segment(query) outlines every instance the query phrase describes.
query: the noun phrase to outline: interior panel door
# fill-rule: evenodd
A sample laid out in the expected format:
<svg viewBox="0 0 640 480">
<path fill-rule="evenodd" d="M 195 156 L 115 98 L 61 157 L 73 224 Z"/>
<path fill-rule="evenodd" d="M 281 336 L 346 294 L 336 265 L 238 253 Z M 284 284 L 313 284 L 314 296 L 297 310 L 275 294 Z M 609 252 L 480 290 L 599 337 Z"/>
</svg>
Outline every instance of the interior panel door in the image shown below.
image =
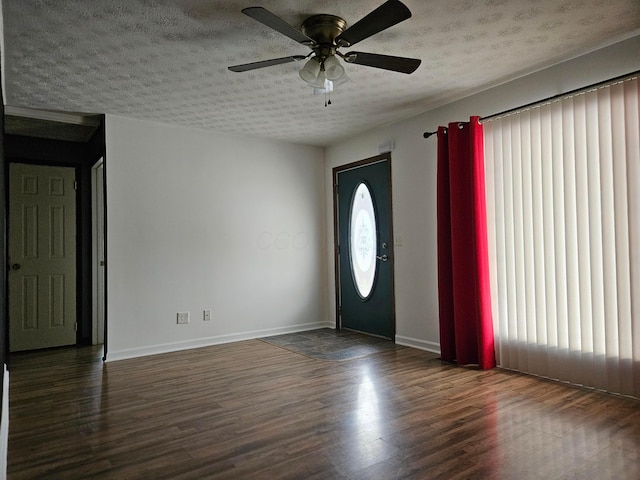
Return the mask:
<svg viewBox="0 0 640 480">
<path fill-rule="evenodd" d="M 13 162 L 10 166 L 9 226 L 9 315 L 10 351 L 18 351 L 76 344 L 76 215 L 75 168 L 19 164 Z"/>
</svg>

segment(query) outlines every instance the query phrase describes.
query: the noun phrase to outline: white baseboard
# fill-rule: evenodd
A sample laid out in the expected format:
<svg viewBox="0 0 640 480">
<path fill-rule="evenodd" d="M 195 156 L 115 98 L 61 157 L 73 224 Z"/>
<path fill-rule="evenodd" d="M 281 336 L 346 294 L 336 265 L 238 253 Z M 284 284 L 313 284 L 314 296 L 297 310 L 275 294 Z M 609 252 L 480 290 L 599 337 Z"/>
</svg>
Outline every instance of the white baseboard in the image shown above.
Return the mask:
<svg viewBox="0 0 640 480">
<path fill-rule="evenodd" d="M 3 377 L 2 406 L 2 414 L 0 418 L 0 480 L 5 480 L 7 472 L 8 439 L 9 431 L 9 373 L 4 363 L 3 365 Z"/>
<path fill-rule="evenodd" d="M 269 329 L 235 333 L 216 336 L 162 344 L 146 346 L 107 352 L 107 362 L 158 354 L 166 353 L 203 347 L 271 336 L 305 331 L 323 328 L 334 328 L 332 323 L 317 322 L 283 327 L 278 327 Z"/>
<path fill-rule="evenodd" d="M 407 337 L 396 335 L 395 340 L 397 344 L 401 345 L 415 348 L 427 351 L 438 354 L 441 354 L 440 345 L 439 343 L 433 342 Z"/>
</svg>

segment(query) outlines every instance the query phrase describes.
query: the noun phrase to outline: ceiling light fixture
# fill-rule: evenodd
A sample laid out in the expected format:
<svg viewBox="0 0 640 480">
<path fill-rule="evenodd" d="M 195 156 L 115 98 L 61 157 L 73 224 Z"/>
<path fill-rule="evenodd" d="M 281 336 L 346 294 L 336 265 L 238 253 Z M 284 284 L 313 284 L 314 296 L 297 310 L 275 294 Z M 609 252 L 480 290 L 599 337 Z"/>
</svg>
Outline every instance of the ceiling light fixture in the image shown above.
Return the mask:
<svg viewBox="0 0 640 480">
<path fill-rule="evenodd" d="M 314 88 L 323 88 L 325 79 L 330 81 L 336 84 L 340 84 L 347 80 L 345 70 L 335 55 L 330 55 L 324 59 L 320 59 L 316 55 L 307 61 L 303 68 L 298 72 L 301 79 Z"/>
<path fill-rule="evenodd" d="M 315 56 L 308 60 L 299 73 L 300 78 L 305 81 L 308 85 L 314 88 L 314 94 L 325 94 L 325 106 L 331 105 L 331 100 L 329 94 L 333 91 L 335 86 L 342 84 L 348 80 L 346 73 L 344 68 L 333 53 L 322 59 L 320 56 Z"/>
<path fill-rule="evenodd" d="M 354 51 L 342 53 L 338 49 L 350 47 L 411 17 L 411 11 L 399 0 L 386 0 L 383 4 L 349 27 L 344 19 L 334 15 L 324 14 L 313 15 L 305 19 L 299 29 L 291 25 L 267 9 L 257 6 L 243 9 L 242 13 L 270 28 L 311 49 L 308 55 L 293 55 L 227 67 L 234 72 L 242 72 L 296 61 L 307 60 L 304 66 L 299 72 L 301 79 L 314 88 L 314 93 L 323 93 L 327 96 L 338 85 L 347 80 L 344 67 L 338 57 L 342 58 L 346 63 L 361 65 L 409 74 L 414 72 L 420 66 L 421 60 L 417 59 Z M 330 98 L 327 103 L 325 96 L 325 105 L 330 104 Z"/>
<path fill-rule="evenodd" d="M 331 55 L 325 59 L 323 63 L 324 69 L 327 79 L 334 81 L 339 81 L 343 77 L 345 73 L 344 69 L 335 55 Z"/>
<path fill-rule="evenodd" d="M 321 65 L 317 58 L 314 57 L 307 61 L 303 68 L 299 71 L 299 75 L 302 80 L 311 85 L 315 84 L 317 80 L 321 70 Z"/>
</svg>

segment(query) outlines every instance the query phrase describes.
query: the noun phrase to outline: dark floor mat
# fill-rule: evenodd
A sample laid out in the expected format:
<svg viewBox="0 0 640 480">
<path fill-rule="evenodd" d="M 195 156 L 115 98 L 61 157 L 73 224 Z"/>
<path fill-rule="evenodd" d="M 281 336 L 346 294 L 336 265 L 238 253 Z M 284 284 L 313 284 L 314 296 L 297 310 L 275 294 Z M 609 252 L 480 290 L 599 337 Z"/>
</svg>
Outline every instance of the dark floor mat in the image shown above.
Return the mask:
<svg viewBox="0 0 640 480">
<path fill-rule="evenodd" d="M 396 350 L 404 347 L 398 346 L 389 340 L 366 335 L 355 332 L 325 328 L 317 330 L 260 338 L 260 340 L 315 359 L 335 361 L 355 359 L 378 353 Z"/>
</svg>

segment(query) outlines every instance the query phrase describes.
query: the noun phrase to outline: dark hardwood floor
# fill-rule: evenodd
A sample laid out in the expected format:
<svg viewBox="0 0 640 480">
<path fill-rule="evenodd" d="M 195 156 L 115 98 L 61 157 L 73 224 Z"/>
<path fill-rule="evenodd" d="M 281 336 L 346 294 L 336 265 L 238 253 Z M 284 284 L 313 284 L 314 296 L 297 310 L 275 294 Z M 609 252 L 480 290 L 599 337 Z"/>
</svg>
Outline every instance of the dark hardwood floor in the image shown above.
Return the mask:
<svg viewBox="0 0 640 480">
<path fill-rule="evenodd" d="M 640 402 L 500 370 L 481 372 L 442 364 L 435 355 L 406 347 L 348 361 L 316 360 L 256 340 L 103 364 L 97 348 L 75 348 L 13 355 L 10 376 L 10 423 L 8 479 L 63 479 L 357 479 L 640 479 Z"/>
</svg>

